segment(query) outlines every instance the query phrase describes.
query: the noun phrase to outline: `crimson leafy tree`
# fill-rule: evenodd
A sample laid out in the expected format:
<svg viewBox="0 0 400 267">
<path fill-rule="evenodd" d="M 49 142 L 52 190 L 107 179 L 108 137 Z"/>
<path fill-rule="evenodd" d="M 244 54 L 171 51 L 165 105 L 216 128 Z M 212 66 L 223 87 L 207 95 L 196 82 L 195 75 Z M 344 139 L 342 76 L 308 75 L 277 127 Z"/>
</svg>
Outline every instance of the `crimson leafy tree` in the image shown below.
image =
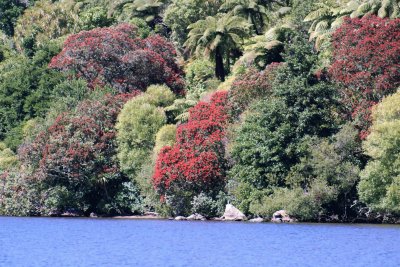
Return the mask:
<svg viewBox="0 0 400 267">
<path fill-rule="evenodd" d="M 138 89 L 144 91 L 150 84 L 167 84 L 175 93 L 182 93 L 183 87 L 182 71 L 175 61 L 176 56 L 176 52 L 172 44 L 168 42 L 160 36 L 151 36 L 145 39 L 136 38 L 136 28 L 129 24 L 124 23 L 114 27 L 104 28 L 98 28 L 88 31 L 83 31 L 77 34 L 71 36 L 65 41 L 63 50 L 50 62 L 49 67 L 63 71 L 71 71 L 75 73 L 77 77 L 81 77 L 87 80 L 90 87 L 103 86 L 107 85 L 123 93 Z"/>
<path fill-rule="evenodd" d="M 174 210 L 175 214 L 187 214 L 190 210 L 190 203 L 196 195 L 204 193 L 215 197 L 225 184 L 225 162 L 224 158 L 225 134 L 225 127 L 228 119 L 227 110 L 227 92 L 216 92 L 211 97 L 209 102 L 200 102 L 190 110 L 190 116 L 187 123 L 178 127 L 176 138 L 176 144 L 172 147 L 167 146 L 163 148 L 158 156 L 155 168 L 155 173 L 153 177 L 153 185 L 162 198 L 167 200 Z"/>
<path fill-rule="evenodd" d="M 389 20 L 380 18 L 375 16 L 370 16 L 360 19 L 346 19 L 342 25 L 333 35 L 333 62 L 330 68 L 329 73 L 333 80 L 340 84 L 342 100 L 346 107 L 349 115 L 355 120 L 356 124 L 361 132 L 360 134 L 363 139 L 368 135 L 368 129 L 371 123 L 370 115 L 372 106 L 385 96 L 391 93 L 400 86 L 400 19 Z"/>
<path fill-rule="evenodd" d="M 24 145 L 18 150 L 25 172 L 32 171 L 28 176 L 31 181 L 40 185 L 42 192 L 48 195 L 43 208 L 50 212 L 56 211 L 61 212 L 69 210 L 73 210 L 85 213 L 96 212 L 106 214 L 132 212 L 128 207 L 122 207 L 115 198 L 121 198 L 121 192 L 129 192 L 133 188 L 128 178 L 121 173 L 116 155 L 116 133 L 114 126 L 119 112 L 126 101 L 133 97 L 136 93 L 113 96 L 106 95 L 96 100 L 85 100 L 78 105 L 75 111 L 61 114 L 48 129 L 39 133 L 33 142 Z"/>
</svg>

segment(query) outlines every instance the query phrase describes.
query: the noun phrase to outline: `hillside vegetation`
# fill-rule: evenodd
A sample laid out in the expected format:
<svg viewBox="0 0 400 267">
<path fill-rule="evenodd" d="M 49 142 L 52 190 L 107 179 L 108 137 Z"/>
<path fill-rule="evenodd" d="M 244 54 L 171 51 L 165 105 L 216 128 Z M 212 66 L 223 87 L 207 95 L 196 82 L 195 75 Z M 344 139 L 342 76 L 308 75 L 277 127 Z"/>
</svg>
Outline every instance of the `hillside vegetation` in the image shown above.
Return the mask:
<svg viewBox="0 0 400 267">
<path fill-rule="evenodd" d="M 107 216 L 141 214 L 154 211 L 166 216 L 187 216 L 196 212 L 208 218 L 221 216 L 226 204 L 231 202 L 249 217 L 271 217 L 274 212 L 283 209 L 300 221 L 350 221 L 395 222 L 400 216 L 400 56 L 400 0 L 179 0 L 0 0 L 0 215 L 39 216 L 70 214 Z"/>
</svg>

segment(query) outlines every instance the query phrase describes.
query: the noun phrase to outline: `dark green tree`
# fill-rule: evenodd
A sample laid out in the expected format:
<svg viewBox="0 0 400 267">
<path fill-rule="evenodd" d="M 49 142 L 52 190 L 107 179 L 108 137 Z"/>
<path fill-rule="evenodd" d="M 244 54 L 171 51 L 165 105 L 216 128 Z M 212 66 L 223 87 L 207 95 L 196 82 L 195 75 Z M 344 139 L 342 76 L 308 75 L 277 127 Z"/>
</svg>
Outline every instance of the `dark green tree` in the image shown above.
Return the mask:
<svg viewBox="0 0 400 267">
<path fill-rule="evenodd" d="M 13 0 L 0 0 L 0 30 L 2 31 L 9 36 L 13 36 L 14 34 L 14 27 L 18 18 L 23 12 L 27 5 L 23 4 L 23 1 Z"/>
</svg>

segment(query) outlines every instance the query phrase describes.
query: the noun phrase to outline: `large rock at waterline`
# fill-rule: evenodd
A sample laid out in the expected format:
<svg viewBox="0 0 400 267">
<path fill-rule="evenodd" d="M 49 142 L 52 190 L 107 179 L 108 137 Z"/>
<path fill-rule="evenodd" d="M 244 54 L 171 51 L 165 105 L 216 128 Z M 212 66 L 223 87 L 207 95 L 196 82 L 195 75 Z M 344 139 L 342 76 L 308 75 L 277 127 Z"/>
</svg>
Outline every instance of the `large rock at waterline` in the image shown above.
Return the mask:
<svg viewBox="0 0 400 267">
<path fill-rule="evenodd" d="M 275 222 L 279 223 L 284 222 L 294 222 L 294 221 L 285 210 L 279 210 L 274 213 L 272 217 L 271 222 Z"/>
<path fill-rule="evenodd" d="M 206 219 L 203 215 L 199 214 L 195 213 L 197 214 L 193 214 L 186 218 L 188 220 L 198 220 L 205 221 Z"/>
<path fill-rule="evenodd" d="M 186 220 L 186 217 L 182 216 L 177 216 L 177 218 L 176 216 L 174 220 L 181 221 Z"/>
<path fill-rule="evenodd" d="M 258 218 L 254 218 L 249 220 L 249 222 L 260 223 L 264 221 L 264 219 L 259 217 Z"/>
<path fill-rule="evenodd" d="M 232 205 L 231 204 L 227 204 L 225 210 L 225 211 L 222 217 L 224 220 L 231 221 L 242 221 L 247 220 L 247 217 L 238 209 Z"/>
</svg>

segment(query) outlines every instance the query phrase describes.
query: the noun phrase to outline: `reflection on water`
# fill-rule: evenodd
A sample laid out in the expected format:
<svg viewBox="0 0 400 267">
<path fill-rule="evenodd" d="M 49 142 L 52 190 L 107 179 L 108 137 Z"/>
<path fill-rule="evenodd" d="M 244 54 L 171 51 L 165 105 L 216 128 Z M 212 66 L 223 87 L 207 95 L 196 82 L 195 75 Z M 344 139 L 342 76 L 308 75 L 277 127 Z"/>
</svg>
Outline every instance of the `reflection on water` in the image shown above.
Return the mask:
<svg viewBox="0 0 400 267">
<path fill-rule="evenodd" d="M 0 266 L 192 266 L 343 266 L 400 266 L 400 226 L 311 224 L 263 224 L 212 222 L 198 222 L 135 220 L 42 218 L 14 218 L 0 217 Z"/>
</svg>

